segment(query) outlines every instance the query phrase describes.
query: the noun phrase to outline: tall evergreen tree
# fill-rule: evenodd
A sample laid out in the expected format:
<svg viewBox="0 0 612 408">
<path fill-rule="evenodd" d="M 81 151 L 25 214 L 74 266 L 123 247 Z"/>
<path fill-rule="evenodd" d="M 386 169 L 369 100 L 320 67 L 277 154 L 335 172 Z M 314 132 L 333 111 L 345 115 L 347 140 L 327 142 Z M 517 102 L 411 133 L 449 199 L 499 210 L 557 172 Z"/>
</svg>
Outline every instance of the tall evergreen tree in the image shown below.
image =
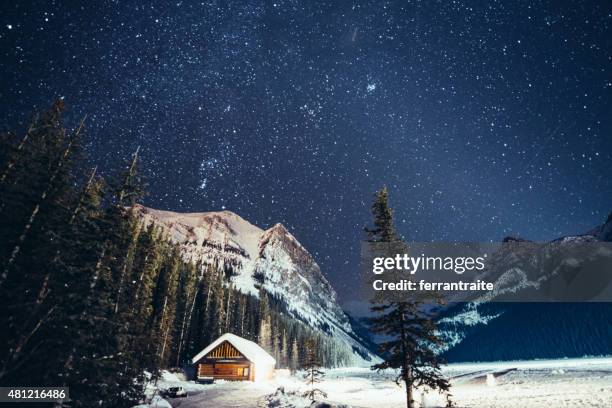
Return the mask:
<svg viewBox="0 0 612 408">
<path fill-rule="evenodd" d="M 308 390 L 302 395 L 306 398 L 310 399 L 313 405 L 316 401 L 320 397 L 326 398 L 327 394 L 318 388 L 316 387 L 322 380 L 325 374 L 321 369 L 321 363 L 318 356 L 319 351 L 318 349 L 316 340 L 313 338 L 306 340 L 305 349 L 306 353 L 302 368 L 304 371 L 304 377 Z"/>
<path fill-rule="evenodd" d="M 375 315 L 370 321 L 372 331 L 386 338 L 379 346 L 384 362 L 371 366 L 374 370 L 399 369 L 396 379 L 398 385 L 403 382 L 406 392 L 406 402 L 407 408 L 414 408 L 413 387 L 424 386 L 443 391 L 448 391 L 450 382 L 440 373 L 440 360 L 434 351 L 434 347 L 442 345 L 442 340 L 438 337 L 434 320 L 432 315 L 425 311 L 424 302 L 434 303 L 437 299 L 433 296 L 427 299 L 395 301 L 376 298 L 371 310 Z M 399 242 L 393 222 L 392 211 L 389 206 L 387 188 L 383 187 L 376 195 L 372 209 L 375 228 L 366 229 L 368 241 L 377 243 L 384 242 Z"/>
<path fill-rule="evenodd" d="M 55 352 L 52 357 L 44 360 L 36 358 L 53 349 L 53 342 L 61 341 L 51 328 L 60 326 L 70 316 L 65 299 L 68 289 L 62 285 L 66 264 L 59 251 L 69 235 L 68 221 L 74 198 L 72 170 L 78 155 L 78 146 L 82 135 L 83 123 L 73 132 L 69 132 L 64 128 L 61 117 L 64 106 L 62 101 L 57 101 L 50 110 L 36 117 L 28 128 L 25 136 L 19 139 L 12 137 L 2 139 L 5 162 L 1 163 L 2 173 L 0 185 L 0 240 L 0 319 L 2 326 L 0 337 L 0 381 L 7 384 L 23 382 L 23 376 L 31 383 L 47 384 L 58 380 L 59 371 L 50 369 L 60 367 L 65 354 Z M 34 366 L 36 371 L 27 373 Z"/>
<path fill-rule="evenodd" d="M 60 100 L 48 111 L 36 117 L 20 140 L 2 139 L 3 162 L 0 166 L 3 170 L 0 185 L 0 210 L 13 215 L 1 217 L 0 239 L 4 250 L 0 256 L 0 267 L 3 272 L 0 292 L 2 332 L 1 336 L 0 379 L 3 385 L 68 385 L 72 388 L 70 406 L 86 407 L 99 405 L 100 400 L 117 407 L 130 405 L 141 397 L 142 391 L 131 394 L 134 377 L 119 375 L 121 350 L 117 337 L 119 322 L 111 316 L 114 279 L 110 272 L 107 245 L 115 237 L 109 232 L 120 230 L 121 217 L 109 218 L 105 209 L 104 182 L 92 172 L 85 177 L 81 177 L 79 148 L 83 127 L 82 121 L 75 132 L 66 132 L 61 119 L 63 104 Z M 87 180 L 82 187 L 78 187 L 82 178 Z M 120 250 L 112 254 L 120 258 Z"/>
<path fill-rule="evenodd" d="M 279 361 L 279 365 L 282 367 L 289 367 L 289 351 L 288 338 L 286 329 L 282 331 L 280 342 Z"/>
<path fill-rule="evenodd" d="M 269 306 L 269 302 L 267 293 L 262 289 L 260 289 L 259 294 L 260 303 L 259 314 L 259 323 L 258 342 L 260 346 L 270 353 L 273 353 L 274 350 L 273 339 L 271 317 Z"/>
<path fill-rule="evenodd" d="M 169 359 L 169 351 L 172 347 L 173 340 L 173 328 L 176 315 L 177 301 L 177 294 L 180 271 L 183 264 L 179 250 L 166 244 L 165 254 L 168 259 L 158 281 L 156 287 L 155 316 L 155 324 L 156 330 L 159 334 L 159 340 L 157 348 L 158 367 L 166 367 Z M 163 238 L 167 243 L 167 238 Z"/>
<path fill-rule="evenodd" d="M 179 366 L 184 359 L 184 351 L 186 347 L 187 339 L 198 295 L 199 282 L 196 273 L 196 265 L 189 262 L 183 270 L 181 277 L 180 293 L 178 296 L 179 303 L 177 307 L 176 330 L 176 336 L 178 340 L 176 344 L 175 361 L 175 366 Z"/>
<path fill-rule="evenodd" d="M 300 357 L 298 345 L 298 339 L 294 338 L 292 341 L 291 354 L 290 369 L 292 373 L 296 373 L 294 372 L 297 371 L 300 366 Z"/>
<path fill-rule="evenodd" d="M 382 189 L 376 192 L 374 201 L 371 207 L 371 212 L 374 217 L 374 228 L 364 228 L 369 242 L 386 242 L 384 243 L 397 242 L 399 239 L 393 221 L 393 212 L 388 203 L 388 189 L 384 185 Z"/>
<path fill-rule="evenodd" d="M 81 275 L 70 274 L 66 276 L 68 280 L 65 284 L 74 288 L 73 295 L 66 298 L 74 308 L 73 314 L 78 314 L 66 328 L 71 334 L 63 330 L 62 335 L 71 338 L 73 342 L 72 348 L 64 363 L 64 384 L 70 387 L 70 406 L 81 407 L 95 406 L 100 401 L 110 401 L 125 390 L 115 380 L 118 367 L 116 357 L 118 351 L 117 326 L 110 312 L 113 306 L 112 297 L 113 292 L 112 278 L 108 273 L 108 269 L 102 266 L 101 255 L 104 249 L 105 243 L 101 228 L 103 217 L 102 205 L 104 182 L 100 179 L 89 178 L 79 199 L 78 206 L 71 216 L 71 222 L 75 230 L 75 256 L 70 265 Z M 69 253 L 69 248 L 65 247 L 62 252 Z"/>
</svg>

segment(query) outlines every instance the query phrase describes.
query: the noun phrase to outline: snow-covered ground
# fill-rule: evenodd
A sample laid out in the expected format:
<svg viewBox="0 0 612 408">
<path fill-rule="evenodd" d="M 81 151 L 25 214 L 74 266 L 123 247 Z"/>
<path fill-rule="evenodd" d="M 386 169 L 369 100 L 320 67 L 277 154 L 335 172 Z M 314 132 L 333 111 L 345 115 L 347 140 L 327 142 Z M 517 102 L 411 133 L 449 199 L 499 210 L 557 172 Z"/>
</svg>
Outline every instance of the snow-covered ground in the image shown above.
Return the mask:
<svg viewBox="0 0 612 408">
<path fill-rule="evenodd" d="M 582 359 L 546 360 L 488 363 L 454 364 L 444 367 L 444 373 L 451 378 L 453 399 L 458 407 L 520 407 L 524 408 L 591 407 L 612 407 L 612 358 L 586 358 Z M 240 408 L 254 407 L 301 408 L 310 404 L 299 396 L 304 389 L 301 378 L 287 375 L 281 371 L 274 381 L 258 383 L 220 381 L 210 385 L 205 385 L 184 381 L 171 374 L 165 374 L 163 380 L 158 384 L 162 387 L 181 386 L 190 394 L 187 398 L 169 400 L 172 407 L 193 408 L 197 407 Z M 379 374 L 363 368 L 347 368 L 327 370 L 326 378 L 319 387 L 329 395 L 326 401 L 336 406 L 393 408 L 405 406 L 404 390 L 392 381 L 392 373 Z M 434 392 L 426 394 L 417 391 L 416 401 L 424 407 L 442 407 L 446 402 L 445 398 Z M 281 386 L 285 393 L 277 391 Z M 161 401 L 158 407 L 165 407 Z"/>
<path fill-rule="evenodd" d="M 582 359 L 544 360 L 473 364 L 450 364 L 445 371 L 453 380 L 452 393 L 459 406 L 472 407 L 494 407 L 498 408 L 513 407 L 537 408 L 542 407 L 552 408 L 563 407 L 612 407 L 612 358 L 586 358 Z"/>
</svg>

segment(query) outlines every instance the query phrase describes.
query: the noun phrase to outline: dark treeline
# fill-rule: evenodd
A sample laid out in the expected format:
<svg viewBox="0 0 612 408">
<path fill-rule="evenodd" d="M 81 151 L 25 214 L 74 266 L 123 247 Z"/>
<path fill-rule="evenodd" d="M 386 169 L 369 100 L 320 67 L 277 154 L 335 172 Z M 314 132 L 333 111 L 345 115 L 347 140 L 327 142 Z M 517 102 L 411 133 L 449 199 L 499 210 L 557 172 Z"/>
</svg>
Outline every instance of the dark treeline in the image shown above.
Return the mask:
<svg viewBox="0 0 612 408">
<path fill-rule="evenodd" d="M 279 303 L 262 291 L 259 298 L 240 293 L 230 286 L 225 268 L 217 265 L 197 265 L 184 261 L 177 247 L 170 243 L 163 231 L 134 217 L 129 208 L 143 198 L 144 190 L 138 171 L 138 151 L 126 165 L 124 171 L 113 177 L 103 178 L 93 169 L 86 169 L 81 148 L 85 128 L 83 122 L 73 131 L 67 131 L 62 122 L 63 101 L 57 101 L 50 110 L 35 116 L 23 134 L 3 134 L 0 143 L 0 322 L 0 386 L 69 386 L 71 398 L 64 406 L 87 407 L 100 406 L 129 407 L 142 400 L 146 381 L 157 376 L 162 368 L 187 366 L 190 358 L 221 334 L 231 332 L 258 342 L 278 360 L 277 367 L 298 368 L 305 352 L 301 346 L 306 340 L 315 341 L 323 366 L 338 366 L 348 361 L 351 351 L 338 346 L 331 338 L 315 332 L 285 313 Z"/>
</svg>

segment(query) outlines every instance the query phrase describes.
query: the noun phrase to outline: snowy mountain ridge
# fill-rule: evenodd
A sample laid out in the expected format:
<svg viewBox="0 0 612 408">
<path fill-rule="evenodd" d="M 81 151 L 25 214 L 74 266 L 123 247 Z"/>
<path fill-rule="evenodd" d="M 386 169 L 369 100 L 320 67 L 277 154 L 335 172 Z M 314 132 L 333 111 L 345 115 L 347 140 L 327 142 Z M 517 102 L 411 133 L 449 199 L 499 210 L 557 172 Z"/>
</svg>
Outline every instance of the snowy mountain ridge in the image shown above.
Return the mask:
<svg viewBox="0 0 612 408">
<path fill-rule="evenodd" d="M 464 304 L 458 304 L 448 310 L 438 322 L 441 334 L 447 344 L 439 351 L 446 352 L 446 357 L 455 361 L 479 361 L 495 359 L 542 358 L 610 354 L 609 337 L 612 333 L 609 324 L 609 314 L 612 310 L 612 305 L 606 302 L 589 304 L 565 302 L 555 303 L 499 303 L 495 301 L 507 294 L 528 290 L 536 290 L 546 284 L 554 274 L 559 273 L 562 266 L 571 265 L 574 260 L 560 255 L 567 245 L 595 242 L 612 242 L 612 212 L 605 223 L 583 234 L 563 236 L 542 245 L 525 239 L 506 237 L 503 242 L 521 244 L 500 251 L 494 255 L 495 267 L 490 275 L 482 278 L 495 282 L 496 290 Z M 542 257 L 559 259 L 558 265 L 545 275 L 539 274 L 537 264 Z M 582 333 L 597 332 L 601 334 L 585 339 Z M 600 275 L 592 279 L 603 279 Z M 499 347 L 491 347 L 494 342 Z M 498 341 L 491 342 L 492 337 Z M 506 342 L 504 346 L 497 343 Z"/>
<path fill-rule="evenodd" d="M 230 211 L 192 213 L 180 213 L 153 209 L 139 205 L 132 207 L 132 212 L 147 224 L 153 223 L 162 229 L 169 239 L 180 246 L 185 260 L 200 265 L 212 265 L 230 276 L 229 284 L 241 292 L 258 297 L 260 288 L 284 302 L 289 314 L 314 329 L 331 336 L 348 349 L 355 357 L 352 363 L 356 365 L 370 365 L 375 357 L 367 350 L 353 330 L 348 318 L 337 302 L 337 294 L 309 253 L 280 222 L 265 231 Z"/>
</svg>

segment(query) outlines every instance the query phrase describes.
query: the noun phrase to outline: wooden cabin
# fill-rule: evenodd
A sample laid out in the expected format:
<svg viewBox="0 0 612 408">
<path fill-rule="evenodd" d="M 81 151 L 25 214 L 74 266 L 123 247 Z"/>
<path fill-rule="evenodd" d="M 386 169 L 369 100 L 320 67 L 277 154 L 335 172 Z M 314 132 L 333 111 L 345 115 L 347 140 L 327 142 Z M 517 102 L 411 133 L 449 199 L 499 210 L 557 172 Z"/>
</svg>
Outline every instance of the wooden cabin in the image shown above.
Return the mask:
<svg viewBox="0 0 612 408">
<path fill-rule="evenodd" d="M 244 381 L 258 381 L 272 378 L 276 360 L 256 343 L 227 332 L 205 348 L 192 359 L 192 363 L 196 368 L 197 381 L 213 381 L 217 379 Z"/>
</svg>

